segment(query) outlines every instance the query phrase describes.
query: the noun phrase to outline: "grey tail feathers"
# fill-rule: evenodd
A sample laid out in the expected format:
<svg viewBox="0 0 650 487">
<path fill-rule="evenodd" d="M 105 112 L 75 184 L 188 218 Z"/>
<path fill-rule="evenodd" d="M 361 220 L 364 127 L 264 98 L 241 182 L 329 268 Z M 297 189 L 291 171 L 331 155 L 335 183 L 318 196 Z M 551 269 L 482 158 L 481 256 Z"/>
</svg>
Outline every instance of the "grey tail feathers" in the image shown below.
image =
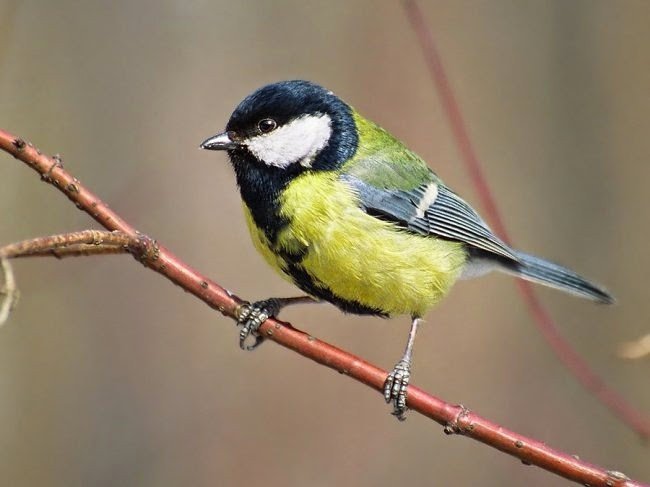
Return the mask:
<svg viewBox="0 0 650 487">
<path fill-rule="evenodd" d="M 542 284 L 548 286 L 582 297 L 606 304 L 611 304 L 615 302 L 615 298 L 603 288 L 589 281 L 572 271 L 559 265 L 537 257 L 517 251 L 515 254 L 520 262 L 508 262 L 505 266 L 504 270 L 530 281 Z"/>
</svg>

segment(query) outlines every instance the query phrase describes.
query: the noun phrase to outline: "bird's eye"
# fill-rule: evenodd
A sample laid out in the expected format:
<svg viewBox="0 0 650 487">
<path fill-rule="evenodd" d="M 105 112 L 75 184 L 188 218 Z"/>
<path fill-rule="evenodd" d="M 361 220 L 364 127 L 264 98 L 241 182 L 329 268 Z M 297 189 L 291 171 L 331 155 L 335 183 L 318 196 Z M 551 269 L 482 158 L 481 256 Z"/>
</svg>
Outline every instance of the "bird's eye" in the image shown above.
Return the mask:
<svg viewBox="0 0 650 487">
<path fill-rule="evenodd" d="M 277 126 L 277 124 L 275 120 L 268 118 L 264 119 L 263 119 L 258 122 L 258 128 L 261 133 L 268 133 L 274 130 Z"/>
</svg>

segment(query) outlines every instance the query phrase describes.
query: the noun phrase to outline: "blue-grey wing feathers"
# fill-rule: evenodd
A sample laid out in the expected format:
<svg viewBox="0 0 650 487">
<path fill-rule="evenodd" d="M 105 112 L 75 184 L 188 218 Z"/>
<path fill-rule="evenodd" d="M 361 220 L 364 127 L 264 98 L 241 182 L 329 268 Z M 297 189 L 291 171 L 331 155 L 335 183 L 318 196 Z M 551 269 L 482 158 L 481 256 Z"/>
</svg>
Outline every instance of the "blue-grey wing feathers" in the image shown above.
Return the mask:
<svg viewBox="0 0 650 487">
<path fill-rule="evenodd" d="M 430 181 L 412 190 L 396 190 L 384 188 L 378 188 L 350 175 L 340 176 L 357 192 L 360 204 L 366 212 L 378 218 L 393 222 L 400 227 L 419 234 L 436 236 L 465 243 L 467 247 L 470 267 L 496 268 L 516 275 L 522 278 L 603 303 L 614 303 L 614 298 L 603 288 L 583 278 L 574 272 L 557 264 L 512 249 L 492 233 L 487 225 L 470 205 L 441 183 Z"/>
<path fill-rule="evenodd" d="M 444 185 L 431 181 L 411 190 L 394 190 L 378 188 L 348 174 L 341 177 L 357 191 L 361 205 L 368 213 L 395 223 L 399 226 L 420 234 L 433 235 L 452 240 L 463 242 L 472 247 L 515 261 L 517 257 L 509 247 L 493 234 L 476 212 L 464 201 Z M 423 208 L 422 201 L 428 203 Z M 436 193 L 430 192 L 433 187 Z"/>
</svg>

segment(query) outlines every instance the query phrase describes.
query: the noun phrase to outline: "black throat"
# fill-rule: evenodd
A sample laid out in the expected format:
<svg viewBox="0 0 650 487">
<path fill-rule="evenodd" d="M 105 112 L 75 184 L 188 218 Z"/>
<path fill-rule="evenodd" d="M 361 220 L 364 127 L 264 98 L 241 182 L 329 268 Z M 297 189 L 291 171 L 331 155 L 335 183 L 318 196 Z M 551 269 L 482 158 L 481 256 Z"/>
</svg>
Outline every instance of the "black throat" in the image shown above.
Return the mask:
<svg viewBox="0 0 650 487">
<path fill-rule="evenodd" d="M 288 219 L 280 215 L 280 196 L 290 181 L 301 172 L 301 166 L 283 168 L 268 166 L 255 159 L 251 154 L 244 150 L 229 151 L 229 153 L 235 172 L 242 199 L 249 210 L 257 226 L 263 231 L 271 244 L 275 243 L 279 232 L 289 223 Z"/>
</svg>

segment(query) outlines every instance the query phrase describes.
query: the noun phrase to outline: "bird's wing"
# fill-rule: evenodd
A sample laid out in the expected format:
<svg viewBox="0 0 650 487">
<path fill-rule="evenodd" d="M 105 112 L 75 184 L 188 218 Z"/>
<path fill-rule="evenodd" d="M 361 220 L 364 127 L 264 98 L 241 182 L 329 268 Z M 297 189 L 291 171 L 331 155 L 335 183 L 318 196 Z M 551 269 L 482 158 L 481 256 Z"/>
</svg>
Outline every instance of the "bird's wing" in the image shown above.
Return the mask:
<svg viewBox="0 0 650 487">
<path fill-rule="evenodd" d="M 433 181 L 409 190 L 396 190 L 381 188 L 368 184 L 353 176 L 345 175 L 340 177 L 353 187 L 359 198 L 360 205 L 369 214 L 378 218 L 392 222 L 409 231 L 425 235 L 434 235 L 448 239 L 462 242 L 471 247 L 515 261 L 519 260 L 511 249 L 493 234 L 477 213 L 462 199 L 441 183 Z"/>
<path fill-rule="evenodd" d="M 494 234 L 470 205 L 448 188 L 442 182 L 428 167 L 424 161 L 379 127 L 372 125 L 364 128 L 368 131 L 375 132 L 375 136 L 361 144 L 354 158 L 342 168 L 341 179 L 351 186 L 358 196 L 360 206 L 369 214 L 381 219 L 393 222 L 402 228 L 415 233 L 436 236 L 465 243 L 471 248 L 478 249 L 516 262 L 518 259 L 512 250 Z"/>
</svg>

